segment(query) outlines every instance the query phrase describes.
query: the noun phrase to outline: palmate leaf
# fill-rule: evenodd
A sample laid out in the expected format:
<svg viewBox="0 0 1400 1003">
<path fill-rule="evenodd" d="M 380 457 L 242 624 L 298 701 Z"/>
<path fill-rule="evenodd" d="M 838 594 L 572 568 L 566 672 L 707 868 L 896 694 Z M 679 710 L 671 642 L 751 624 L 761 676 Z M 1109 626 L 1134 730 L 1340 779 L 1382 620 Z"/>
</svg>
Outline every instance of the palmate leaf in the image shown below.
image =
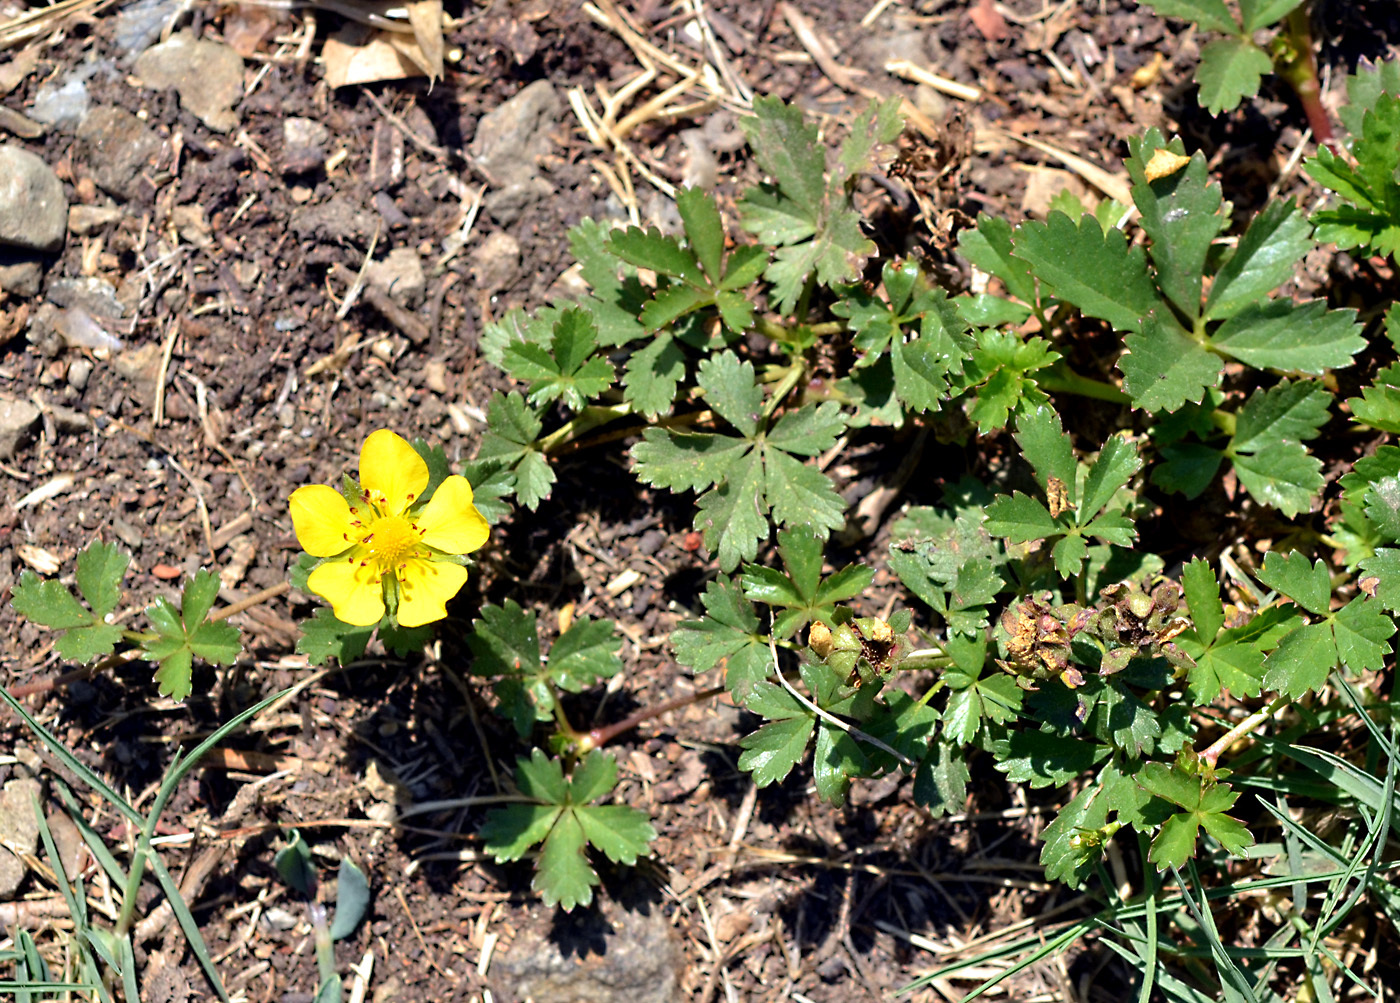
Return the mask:
<svg viewBox="0 0 1400 1003">
<path fill-rule="evenodd" d="M 718 579 L 709 583 L 701 600 L 706 613 L 702 619 L 681 621 L 672 637 L 676 660 L 698 672 L 705 672 L 719 665 L 726 667 L 726 686 L 740 696 L 753 684 L 765 678 L 773 669 L 771 653 L 766 638 L 759 633 L 759 620 L 739 584 L 722 575 Z"/>
<path fill-rule="evenodd" d="M 867 165 L 876 144 L 892 142 L 903 126 L 894 99 L 870 106 L 856 120 L 837 157 L 838 168 L 827 177 L 825 151 L 817 129 L 806 122 L 800 111 L 776 98 L 758 98 L 753 102 L 754 115 L 740 120 L 757 162 L 775 182 L 750 189 L 739 203 L 741 224 L 777 251 L 764 276 L 773 284 L 772 296 L 780 312 L 790 313 L 810 275 L 826 286 L 856 278 L 860 265 L 876 248 L 862 233 L 861 218 L 850 203 L 850 180 Z"/>
<path fill-rule="evenodd" d="M 1351 204 L 1321 211 L 1314 216 L 1318 241 L 1331 242 L 1344 249 L 1358 247 L 1375 254 L 1394 256 L 1400 249 L 1400 183 L 1394 178 L 1400 162 L 1400 96 L 1382 92 L 1362 115 L 1360 135 L 1356 136 L 1351 150 L 1356 162 L 1354 167 L 1342 157 L 1323 147 L 1305 165 L 1306 172 L 1315 180 L 1336 192 Z"/>
<path fill-rule="evenodd" d="M 512 804 L 490 810 L 480 832 L 486 850 L 498 861 L 520 860 L 531 847 L 542 843 L 533 884 L 549 908 L 557 905 L 566 911 L 589 904 L 600 879 L 585 854 L 590 844 L 614 862 L 633 865 L 657 835 L 644 813 L 627 805 L 603 806 L 593 803 L 608 795 L 616 787 L 617 769 L 615 758 L 594 749 L 574 767 L 571 777 L 565 778 L 560 760 L 547 757 L 539 748 L 532 750 L 531 759 L 517 759 L 516 783 L 521 793 L 535 803 Z"/>
<path fill-rule="evenodd" d="M 744 567 L 741 583 L 747 599 L 783 609 L 774 620 L 773 635 L 784 640 L 811 620 L 830 620 L 834 614 L 835 604 L 865 593 L 873 580 L 874 569 L 862 564 L 851 564 L 822 580 L 823 541 L 811 530 L 800 528 L 779 531 L 777 535 L 778 547 L 786 572 L 750 564 Z"/>
<path fill-rule="evenodd" d="M 1227 785 L 1210 782 L 1200 776 L 1190 776 L 1180 769 L 1157 763 L 1147 763 L 1135 777 L 1138 786 L 1154 796 L 1184 809 L 1164 821 L 1152 843 L 1148 858 L 1161 870 L 1171 867 L 1179 868 L 1194 854 L 1199 830 L 1203 828 L 1214 837 L 1233 855 L 1240 855 L 1254 843 L 1254 838 L 1239 820 L 1225 814 L 1240 796 Z"/>
<path fill-rule="evenodd" d="M 975 396 L 967 414 L 984 435 L 1004 427 L 1013 411 L 1043 404 L 1047 399 L 1031 374 L 1054 364 L 1060 357 L 1043 338 L 1035 337 L 1021 339 L 1013 332 L 988 328 L 975 333 L 976 345 L 965 368 L 961 383 Z"/>
<path fill-rule="evenodd" d="M 582 410 L 589 400 L 598 396 L 610 387 L 615 377 L 615 371 L 607 359 L 595 354 L 597 346 L 597 330 L 587 310 L 575 307 L 565 310 L 554 325 L 548 347 L 532 341 L 511 341 L 502 350 L 502 367 L 515 378 L 530 383 L 530 400 L 537 405 L 560 400 L 576 412 Z"/>
<path fill-rule="evenodd" d="M 1255 390 L 1237 415 L 1235 435 L 1224 454 L 1232 459 L 1241 483 L 1259 502 L 1278 508 L 1291 518 L 1309 507 L 1313 496 L 1325 483 L 1321 473 L 1321 461 L 1309 455 L 1301 442 L 1315 437 L 1328 419 L 1331 396 L 1319 385 L 1308 381 L 1284 382 L 1267 390 Z"/>
<path fill-rule="evenodd" d="M 207 616 L 220 588 L 219 577 L 201 568 L 185 585 L 182 595 L 181 607 L 177 610 L 166 598 L 160 597 L 146 612 L 155 632 L 155 637 L 143 641 L 142 646 L 147 657 L 158 664 L 155 676 L 160 693 L 182 701 L 190 694 L 192 658 L 197 657 L 214 664 L 231 664 L 242 650 L 238 629 L 225 622 L 209 622 Z"/>
<path fill-rule="evenodd" d="M 542 423 L 534 409 L 518 393 L 495 394 L 489 403 L 487 427 L 476 460 L 498 462 L 513 475 L 513 490 L 519 501 L 533 512 L 548 494 L 556 478 L 552 468 L 538 447 L 537 440 L 542 430 Z"/>
</svg>

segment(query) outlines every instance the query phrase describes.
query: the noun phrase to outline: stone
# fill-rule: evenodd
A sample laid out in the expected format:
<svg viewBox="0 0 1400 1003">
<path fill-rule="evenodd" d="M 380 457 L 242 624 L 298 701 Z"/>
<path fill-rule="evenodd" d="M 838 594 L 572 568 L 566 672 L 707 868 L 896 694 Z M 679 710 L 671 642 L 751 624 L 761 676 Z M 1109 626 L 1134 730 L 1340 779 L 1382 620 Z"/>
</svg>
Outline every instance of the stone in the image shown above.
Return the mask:
<svg viewBox="0 0 1400 1003">
<path fill-rule="evenodd" d="M 469 272 L 478 289 L 485 295 L 493 295 L 511 286 L 519 276 L 521 261 L 521 249 L 517 240 L 505 231 L 493 231 L 470 254 L 468 265 Z"/>
<path fill-rule="evenodd" d="M 122 199 L 134 199 L 140 191 L 139 176 L 161 149 L 162 139 L 131 112 L 112 106 L 102 106 L 92 110 L 77 129 L 78 144 L 77 159 L 86 164 L 88 173 L 95 185 Z"/>
<path fill-rule="evenodd" d="M 51 168 L 40 158 L 17 145 L 6 143 L 0 145 L 0 243 L 38 251 L 53 252 L 62 248 L 66 231 L 68 204 L 62 184 Z"/>
<path fill-rule="evenodd" d="M 119 352 L 113 358 L 113 362 L 119 374 L 129 382 L 136 398 L 145 405 L 153 403 L 163 346 L 155 342 L 148 342 L 137 347 Z"/>
<path fill-rule="evenodd" d="M 392 249 L 384 260 L 372 262 L 366 270 L 366 280 L 368 284 L 382 290 L 407 307 L 416 307 L 422 303 L 426 287 L 426 280 L 419 255 L 414 249 L 406 247 Z"/>
<path fill-rule="evenodd" d="M 90 380 L 93 369 L 92 363 L 84 357 L 79 357 L 69 365 L 66 376 L 69 384 L 80 393 L 85 390 Z"/>
<path fill-rule="evenodd" d="M 77 307 L 96 317 L 109 318 L 120 318 L 126 312 L 117 297 L 116 288 L 107 280 L 94 276 L 75 278 L 60 278 L 51 282 L 46 292 L 47 299 L 61 307 L 68 308 Z"/>
<path fill-rule="evenodd" d="M 478 165 L 498 184 L 538 172 L 536 159 L 548 150 L 551 140 L 548 132 L 558 121 L 563 107 L 559 95 L 547 80 L 539 80 L 529 85 L 481 119 L 471 145 L 471 152 Z"/>
<path fill-rule="evenodd" d="M 671 1003 L 680 998 L 679 976 L 684 965 L 670 925 L 654 904 L 639 912 L 609 904 L 606 918 L 599 911 L 585 910 L 559 915 L 542 927 L 522 930 L 492 968 L 493 982 L 499 981 L 498 995 L 505 998 L 598 1003 Z"/>
<path fill-rule="evenodd" d="M 489 192 L 483 200 L 483 206 L 491 217 L 503 225 L 513 224 L 532 204 L 552 196 L 555 191 L 550 183 L 536 174 L 532 174 Z"/>
<path fill-rule="evenodd" d="M 68 214 L 68 229 L 71 234 L 77 236 L 87 236 L 111 223 L 120 219 L 123 214 L 119 208 L 112 206 L 79 205 L 70 206 Z"/>
<path fill-rule="evenodd" d="M 343 196 L 335 196 L 325 202 L 313 205 L 300 206 L 292 210 L 289 221 L 290 228 L 301 238 L 330 242 L 365 239 L 375 231 L 375 219 L 373 215 L 358 208 Z"/>
<path fill-rule="evenodd" d="M 37 407 L 28 401 L 19 399 L 0 397 L 0 461 L 12 461 L 21 447 L 27 444 L 34 430 L 41 422 L 41 413 Z"/>
<path fill-rule="evenodd" d="M 26 252 L 12 249 L 0 248 L 0 291 L 7 292 L 18 298 L 32 298 L 38 294 L 43 272 L 42 264 L 34 252 Z"/>
<path fill-rule="evenodd" d="M 283 149 L 281 169 L 284 175 L 303 174 L 320 169 L 326 160 L 326 148 L 331 138 L 329 128 L 316 120 L 299 117 L 290 117 L 283 121 Z"/>
<path fill-rule="evenodd" d="M 7 781 L 0 797 L 0 842 L 4 848 L 0 850 L 0 899 L 8 900 L 14 897 L 24 877 L 25 868 L 15 853 L 34 853 L 38 847 L 39 829 L 33 801 L 41 796 L 41 787 L 37 780 L 27 778 Z"/>
<path fill-rule="evenodd" d="M 145 51 L 136 60 L 134 70 L 144 86 L 154 89 L 176 88 L 182 106 L 210 128 L 218 132 L 229 132 L 239 123 L 239 117 L 233 108 L 243 97 L 243 61 L 236 51 L 223 43 L 195 38 L 189 31 L 180 31 L 168 40 Z"/>
</svg>

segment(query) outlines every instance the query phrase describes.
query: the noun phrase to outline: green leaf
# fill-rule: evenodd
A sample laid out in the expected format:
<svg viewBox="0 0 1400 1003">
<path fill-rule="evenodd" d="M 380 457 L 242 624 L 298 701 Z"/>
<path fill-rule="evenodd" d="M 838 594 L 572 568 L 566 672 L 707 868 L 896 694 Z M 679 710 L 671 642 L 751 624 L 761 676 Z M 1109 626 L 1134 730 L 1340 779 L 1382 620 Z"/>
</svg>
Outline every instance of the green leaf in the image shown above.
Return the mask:
<svg viewBox="0 0 1400 1003">
<path fill-rule="evenodd" d="M 751 437 L 756 434 L 763 405 L 763 390 L 756 384 L 753 364 L 742 361 L 730 350 L 702 360 L 698 370 L 698 382 L 705 395 L 706 403 L 745 437 Z"/>
<path fill-rule="evenodd" d="M 1143 248 L 1129 248 L 1123 234 L 1114 228 L 1105 233 L 1093 217 L 1084 215 L 1077 224 L 1062 212 L 1050 212 L 1046 222 L 1029 221 L 1016 230 L 1014 256 L 1029 263 L 1034 274 L 1058 297 L 1077 306 L 1084 314 L 1105 320 L 1119 331 L 1139 332 L 1144 317 L 1161 303 L 1148 275 Z"/>
<path fill-rule="evenodd" d="M 742 561 L 751 561 L 756 557 L 758 542 L 768 535 L 768 507 L 766 502 L 764 468 L 759 451 L 749 451 L 729 467 L 723 483 L 699 497 L 693 526 L 703 534 L 706 548 L 715 554 L 722 570 L 731 571 Z"/>
<path fill-rule="evenodd" d="M 88 662 L 111 653 L 122 636 L 122 628 L 114 624 L 107 624 L 83 607 L 68 589 L 55 580 L 40 580 L 32 571 L 25 569 L 13 591 L 12 606 L 17 613 L 41 626 L 64 631 L 55 641 L 55 649 L 62 657 L 76 661 Z"/>
<path fill-rule="evenodd" d="M 231 664 L 242 650 L 238 629 L 225 622 L 208 622 L 207 615 L 220 587 L 218 576 L 202 568 L 185 584 L 179 611 L 162 596 L 146 611 L 157 636 L 142 643 L 148 659 L 159 663 L 155 675 L 160 693 L 180 702 L 191 693 L 191 665 L 195 656 L 214 664 Z"/>
<path fill-rule="evenodd" d="M 754 685 L 751 698 L 744 703 L 749 710 L 763 713 L 769 720 L 762 727 L 741 739 L 740 744 L 744 751 L 738 761 L 739 768 L 751 772 L 756 786 L 764 787 L 784 779 L 804 756 L 817 719 L 781 687 L 773 683 L 761 682 Z"/>
<path fill-rule="evenodd" d="M 1286 15 L 1301 4 L 1304 0 L 1240 0 L 1240 7 L 1243 23 L 1243 31 L 1250 33 L 1279 21 Z"/>
<path fill-rule="evenodd" d="M 1296 443 L 1281 443 L 1271 449 L 1250 455 L 1239 455 L 1234 458 L 1235 471 L 1241 483 L 1257 501 L 1278 509 L 1290 518 L 1303 511 L 1311 510 L 1313 497 L 1326 482 L 1321 474 L 1321 461 L 1309 455 L 1304 447 Z"/>
<path fill-rule="evenodd" d="M 1291 199 L 1284 201 L 1271 201 L 1253 218 L 1234 251 L 1217 272 L 1206 301 L 1205 319 L 1218 320 L 1230 317 L 1246 306 L 1255 303 L 1268 293 L 1293 277 L 1294 267 L 1314 245 L 1311 236 L 1311 224 Z"/>
<path fill-rule="evenodd" d="M 589 843 L 615 863 L 634 866 L 638 858 L 647 854 L 649 844 L 658 836 L 646 814 L 637 808 L 625 805 L 590 806 L 575 808 L 575 814 Z"/>
<path fill-rule="evenodd" d="M 740 119 L 757 164 L 780 186 L 787 197 L 815 217 L 825 193 L 826 179 L 825 146 L 816 127 L 807 122 L 799 109 L 776 98 L 759 96 L 753 102 L 754 117 Z"/>
<path fill-rule="evenodd" d="M 610 678 L 622 670 L 622 662 L 618 652 L 620 646 L 613 621 L 580 618 L 555 640 L 550 651 L 548 665 L 549 674 L 557 686 L 569 692 L 578 693 L 602 679 Z"/>
<path fill-rule="evenodd" d="M 701 188 L 687 187 L 679 190 L 676 196 L 676 207 L 682 219 L 693 256 L 702 266 L 709 285 L 716 286 L 723 276 L 721 267 L 725 237 L 722 222 L 713 196 Z"/>
<path fill-rule="evenodd" d="M 654 227 L 642 228 L 631 226 L 624 229 L 614 229 L 608 239 L 608 249 L 625 262 L 680 279 L 690 285 L 703 288 L 707 286 L 705 275 L 694 254 L 682 247 L 676 238 L 664 235 Z M 693 198 L 688 202 L 692 210 L 696 209 Z M 697 189 L 688 189 L 689 192 L 696 193 Z"/>
<path fill-rule="evenodd" d="M 745 595 L 748 599 L 784 609 L 774 622 L 774 635 L 781 639 L 792 636 L 800 627 L 813 620 L 831 621 L 836 604 L 861 594 L 872 584 L 874 569 L 861 565 L 849 565 L 822 581 L 821 576 L 823 540 L 808 528 L 780 530 L 777 535 L 779 552 L 787 570 L 786 574 L 770 568 L 746 564 L 741 580 Z"/>
<path fill-rule="evenodd" d="M 929 744 L 928 754 L 920 761 L 916 771 L 913 794 L 916 803 L 926 808 L 936 817 L 952 810 L 960 810 L 967 803 L 967 785 L 971 778 L 966 759 L 960 750 L 946 742 L 934 741 Z"/>
<path fill-rule="evenodd" d="M 1221 210 L 1223 200 L 1219 184 L 1210 182 L 1204 155 L 1196 152 L 1185 167 L 1150 182 L 1145 173 L 1147 162 L 1155 151 L 1168 148 L 1179 155 L 1184 152 L 1180 140 L 1166 145 L 1153 129 L 1142 142 L 1129 142 L 1132 154 L 1126 165 L 1134 183 L 1131 195 L 1142 216 L 1141 225 L 1151 239 L 1151 252 L 1158 288 L 1192 322 L 1201 314 L 1202 274 L 1212 243 L 1228 220 Z"/>
<path fill-rule="evenodd" d="M 1375 608 L 1375 604 L 1362 597 L 1358 597 L 1331 616 L 1339 663 L 1356 675 L 1366 670 L 1378 671 L 1384 666 L 1385 656 L 1392 650 L 1388 640 L 1396 631 L 1394 620 Z"/>
<path fill-rule="evenodd" d="M 1035 731 L 1013 731 L 1008 737 L 991 743 L 995 758 L 994 767 L 1007 775 L 1008 779 L 1038 788 L 1054 785 L 1061 786 L 1085 772 L 1110 754 L 1110 747 L 1074 738 Z"/>
<path fill-rule="evenodd" d="M 1087 520 L 1110 503 L 1117 494 L 1143 466 L 1136 445 L 1123 434 L 1115 434 L 1110 436 L 1090 470 L 1084 488 L 1083 497 L 1080 501 L 1077 520 L 1083 527 Z M 1128 545 L 1117 538 L 1111 541 Z"/>
<path fill-rule="evenodd" d="M 359 925 L 368 910 L 370 895 L 369 884 L 363 871 L 349 858 L 345 857 L 340 862 L 337 879 L 335 912 L 330 932 L 332 941 L 338 941 L 352 934 Z"/>
<path fill-rule="evenodd" d="M 646 299 L 646 292 L 637 279 L 635 269 L 624 266 L 608 248 L 608 240 L 614 230 L 591 219 L 584 219 L 568 232 L 571 251 L 579 263 L 581 276 L 592 289 L 592 295 L 580 300 L 578 305 L 588 310 L 597 327 L 599 343 L 606 347 L 620 346 L 644 335 L 645 331 L 638 318 Z"/>
<path fill-rule="evenodd" d="M 288 843 L 277 851 L 274 856 L 274 868 L 285 884 L 302 895 L 309 897 L 315 894 L 317 882 L 316 870 L 311 858 L 311 851 L 298 830 L 293 829 L 290 834 Z"/>
<path fill-rule="evenodd" d="M 1319 616 L 1327 614 L 1330 608 L 1331 580 L 1326 566 L 1321 559 L 1310 565 L 1306 556 L 1297 551 L 1284 555 L 1272 550 L 1265 557 L 1264 564 L 1257 576 L 1261 583 L 1287 597 L 1303 608 Z"/>
<path fill-rule="evenodd" d="M 1391 542 L 1400 538 L 1400 476 L 1391 476 L 1381 478 L 1369 484 L 1365 494 L 1365 510 L 1368 518 Z"/>
<path fill-rule="evenodd" d="M 840 529 L 845 523 L 844 514 L 846 506 L 829 477 L 814 466 L 808 465 L 779 450 L 771 443 L 764 453 L 766 475 L 764 491 L 771 508 L 774 521 L 783 526 L 805 526 L 825 536 L 827 530 Z M 760 537 L 767 534 L 765 528 L 758 531 Z"/>
<path fill-rule="evenodd" d="M 1376 578 L 1375 597 L 1386 609 L 1394 613 L 1400 611 L 1400 549 L 1390 548 L 1382 548 L 1375 551 L 1373 555 L 1361 561 L 1360 566 L 1365 574 Z"/>
<path fill-rule="evenodd" d="M 610 387 L 615 377 L 614 368 L 606 359 L 593 354 L 597 346 L 597 331 L 589 312 L 576 307 L 564 311 L 554 326 L 549 349 L 532 342 L 510 342 L 503 350 L 503 367 L 515 378 L 530 381 L 530 401 L 538 405 L 559 399 L 574 411 L 581 411 L 591 399 L 598 396 Z"/>
<path fill-rule="evenodd" d="M 1074 886 L 1080 885 L 1093 871 L 1100 857 L 1084 841 L 1082 833 L 1099 831 L 1106 823 L 1110 805 L 1101 785 L 1094 784 L 1085 788 L 1060 810 L 1057 816 L 1045 829 L 1040 837 L 1043 842 L 1040 858 L 1047 879 L 1062 881 Z"/>
<path fill-rule="evenodd" d="M 296 652 L 308 655 L 309 664 L 316 666 L 323 665 L 333 658 L 343 666 L 357 659 L 362 655 L 374 630 L 373 626 L 365 627 L 346 624 L 336 618 L 331 609 L 321 606 L 316 608 L 311 619 L 300 621 L 301 635 L 296 642 Z"/>
<path fill-rule="evenodd" d="M 77 555 L 76 581 L 80 592 L 91 608 L 96 619 L 102 619 L 115 610 L 121 591 L 121 583 L 130 562 L 130 556 L 121 552 L 114 544 L 93 542 Z"/>
<path fill-rule="evenodd" d="M 1263 303 L 1243 306 L 1217 329 L 1209 342 L 1218 351 L 1260 369 L 1289 370 L 1318 375 L 1328 370 L 1350 365 L 1353 356 L 1366 346 L 1355 311 L 1348 309 L 1330 309 L 1324 301 L 1316 300 L 1298 304 L 1280 298 Z"/>
<path fill-rule="evenodd" d="M 1052 517 L 1042 502 L 1016 491 L 1012 496 L 999 496 L 987 509 L 986 530 L 995 536 L 1002 537 L 1013 543 L 1025 543 L 1064 533 L 1066 527 Z"/>
<path fill-rule="evenodd" d="M 1003 218 L 982 213 L 977 217 L 975 229 L 962 229 L 958 236 L 959 250 L 976 267 L 1000 279 L 1011 296 L 1029 306 L 1037 303 L 1035 285 L 1027 263 L 1012 255 L 1013 245 L 1011 224 Z"/>
<path fill-rule="evenodd" d="M 645 483 L 676 490 L 700 491 L 724 481 L 743 459 L 751 453 L 752 445 L 749 440 L 708 433 L 688 433 L 651 428 L 644 430 L 643 440 L 632 448 L 631 452 L 636 464 L 636 476 Z"/>
<path fill-rule="evenodd" d="M 1213 115 L 1232 109 L 1244 98 L 1258 94 L 1262 75 L 1272 72 L 1273 64 L 1268 54 L 1249 40 L 1236 37 L 1213 40 L 1202 47 L 1200 60 L 1195 77 L 1199 87 L 1198 101 Z"/>
<path fill-rule="evenodd" d="M 705 672 L 721 664 L 727 666 L 726 684 L 732 692 L 744 691 L 752 684 L 766 677 L 772 671 L 772 657 L 765 637 L 759 635 L 759 622 L 751 604 L 744 596 L 740 586 L 722 574 L 717 580 L 709 583 L 701 600 L 706 612 L 702 619 L 681 621 L 672 636 L 676 660 L 697 672 Z"/>
<path fill-rule="evenodd" d="M 507 599 L 504 606 L 486 605 L 481 608 L 481 618 L 473 621 L 473 632 L 466 637 L 473 654 L 472 673 L 479 676 L 531 674 L 539 669 L 541 662 L 536 618 L 511 599 Z"/>
<path fill-rule="evenodd" d="M 496 393 L 488 406 L 487 429 L 478 452 L 478 460 L 497 460 L 513 470 L 515 477 L 515 495 L 533 512 L 548 494 L 555 479 L 554 471 L 538 448 L 536 443 L 543 426 L 533 408 L 516 392 L 505 395 Z"/>
<path fill-rule="evenodd" d="M 1256 499 L 1279 509 L 1291 517 L 1310 507 L 1312 497 L 1324 484 L 1320 460 L 1308 455 L 1300 441 L 1314 437 L 1329 418 L 1330 393 L 1310 381 L 1284 382 L 1266 391 L 1256 389 L 1238 413 L 1234 437 L 1226 454 L 1232 457 L 1239 480 Z"/>
<path fill-rule="evenodd" d="M 1057 480 L 1071 506 L 1077 499 L 1077 465 L 1069 437 L 1064 431 L 1059 416 L 1052 406 L 1044 405 L 1024 410 L 1018 417 L 1015 438 L 1027 462 L 1034 468 L 1037 482 L 1048 493 L 1051 480 Z"/>
<path fill-rule="evenodd" d="M 1143 319 L 1141 330 L 1128 335 L 1124 342 L 1127 353 L 1120 357 L 1118 365 L 1124 376 L 1124 390 L 1132 397 L 1134 405 L 1148 411 L 1175 411 L 1188 401 L 1199 403 L 1206 390 L 1219 384 L 1222 368 L 1220 360 L 1187 334 L 1172 319 L 1149 316 Z"/>
<path fill-rule="evenodd" d="M 675 398 L 678 383 L 685 376 L 685 357 L 680 345 L 669 332 L 661 332 L 652 338 L 647 345 L 632 354 L 627 363 L 624 378 L 624 397 L 636 411 L 653 420 L 659 415 L 669 411 Z"/>
<path fill-rule="evenodd" d="M 511 804 L 489 810 L 485 821 L 479 831 L 485 852 L 489 853 L 499 862 L 519 860 L 535 845 L 543 841 L 562 812 L 562 808 L 554 804 Z"/>
<path fill-rule="evenodd" d="M 1305 166 L 1308 174 L 1327 187 L 1338 192 L 1349 204 L 1316 213 L 1317 240 L 1334 242 L 1341 248 L 1360 247 L 1368 253 L 1393 256 L 1400 250 L 1400 183 L 1395 178 L 1400 159 L 1400 96 L 1382 92 L 1362 115 L 1360 134 L 1356 136 L 1351 151 L 1356 161 L 1355 167 L 1324 147 Z"/>
<path fill-rule="evenodd" d="M 1361 398 L 1351 398 L 1347 402 L 1355 420 L 1370 427 L 1393 434 L 1400 433 L 1400 364 L 1395 364 L 1378 371 L 1372 385 L 1363 389 Z"/>
<path fill-rule="evenodd" d="M 1222 0 L 1146 0 L 1159 15 L 1194 22 L 1202 28 L 1232 34 L 1238 33 L 1239 29 L 1238 24 Z"/>
<path fill-rule="evenodd" d="M 1185 809 L 1165 820 L 1151 847 L 1148 858 L 1161 869 L 1183 866 L 1194 853 L 1199 828 L 1203 827 L 1222 844 L 1229 853 L 1238 856 L 1255 843 L 1253 837 L 1238 820 L 1224 814 L 1233 806 L 1238 797 L 1227 785 L 1209 782 L 1204 777 L 1188 775 L 1179 768 L 1169 767 L 1161 763 L 1146 763 L 1135 777 L 1136 783 L 1147 792 Z"/>
<path fill-rule="evenodd" d="M 1285 636 L 1274 651 L 1265 658 L 1263 684 L 1270 690 L 1285 694 L 1295 699 L 1321 687 L 1338 663 L 1338 656 L 1332 632 L 1328 623 L 1304 625 Z"/>
</svg>

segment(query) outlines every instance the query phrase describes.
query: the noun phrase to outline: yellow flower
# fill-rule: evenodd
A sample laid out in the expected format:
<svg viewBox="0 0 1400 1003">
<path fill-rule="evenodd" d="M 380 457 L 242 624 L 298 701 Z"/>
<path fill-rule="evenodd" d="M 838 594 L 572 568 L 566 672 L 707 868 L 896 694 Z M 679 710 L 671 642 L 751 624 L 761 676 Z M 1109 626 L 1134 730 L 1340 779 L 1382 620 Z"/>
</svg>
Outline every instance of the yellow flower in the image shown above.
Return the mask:
<svg viewBox="0 0 1400 1003">
<path fill-rule="evenodd" d="M 461 476 L 449 476 L 441 482 L 427 504 L 415 509 L 430 481 L 427 464 L 404 438 L 385 428 L 372 433 L 363 444 L 360 456 L 361 498 L 353 505 L 339 492 L 325 484 L 299 487 L 290 497 L 290 510 L 298 542 L 307 553 L 325 560 L 310 573 L 306 586 L 331 604 L 335 616 L 345 623 L 362 626 L 378 624 L 386 612 L 386 596 L 397 596 L 397 624 L 406 627 L 420 626 L 446 617 L 445 605 L 467 580 L 467 570 L 447 556 L 467 554 L 485 545 L 490 528 L 474 505 L 471 484 Z"/>
</svg>

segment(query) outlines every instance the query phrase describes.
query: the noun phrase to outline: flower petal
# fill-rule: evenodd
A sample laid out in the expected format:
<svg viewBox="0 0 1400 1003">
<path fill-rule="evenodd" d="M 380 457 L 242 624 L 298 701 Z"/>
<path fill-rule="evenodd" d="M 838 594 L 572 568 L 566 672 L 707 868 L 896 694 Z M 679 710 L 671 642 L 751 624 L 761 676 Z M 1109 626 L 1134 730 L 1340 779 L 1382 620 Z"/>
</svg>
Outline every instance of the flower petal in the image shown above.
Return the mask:
<svg viewBox="0 0 1400 1003">
<path fill-rule="evenodd" d="M 351 512 L 348 504 L 339 492 L 327 485 L 306 485 L 295 490 L 288 501 L 297 541 L 307 553 L 317 557 L 330 557 L 344 552 L 354 544 Z"/>
<path fill-rule="evenodd" d="M 360 456 L 360 472 L 362 488 L 373 495 L 376 501 L 383 497 L 382 515 L 401 515 L 410 504 L 422 495 L 429 482 L 429 473 L 426 463 L 403 437 L 388 429 L 380 429 L 370 434 L 363 444 Z"/>
<path fill-rule="evenodd" d="M 463 477 L 454 475 L 447 478 L 440 484 L 416 520 L 417 527 L 424 532 L 422 543 L 449 554 L 467 554 L 482 547 L 489 535 L 489 526 L 473 504 L 473 493 L 470 483 Z"/>
<path fill-rule="evenodd" d="M 381 584 L 377 582 L 378 570 L 372 563 L 364 565 L 354 556 L 330 561 L 315 568 L 308 577 L 307 585 L 310 590 L 331 603 L 335 617 L 345 623 L 358 626 L 371 626 L 379 623 L 385 612 Z"/>
<path fill-rule="evenodd" d="M 438 560 L 412 559 L 402 571 L 397 616 L 398 623 L 404 627 L 417 627 L 446 617 L 445 603 L 457 593 L 468 577 L 466 569 L 456 564 Z"/>
</svg>

